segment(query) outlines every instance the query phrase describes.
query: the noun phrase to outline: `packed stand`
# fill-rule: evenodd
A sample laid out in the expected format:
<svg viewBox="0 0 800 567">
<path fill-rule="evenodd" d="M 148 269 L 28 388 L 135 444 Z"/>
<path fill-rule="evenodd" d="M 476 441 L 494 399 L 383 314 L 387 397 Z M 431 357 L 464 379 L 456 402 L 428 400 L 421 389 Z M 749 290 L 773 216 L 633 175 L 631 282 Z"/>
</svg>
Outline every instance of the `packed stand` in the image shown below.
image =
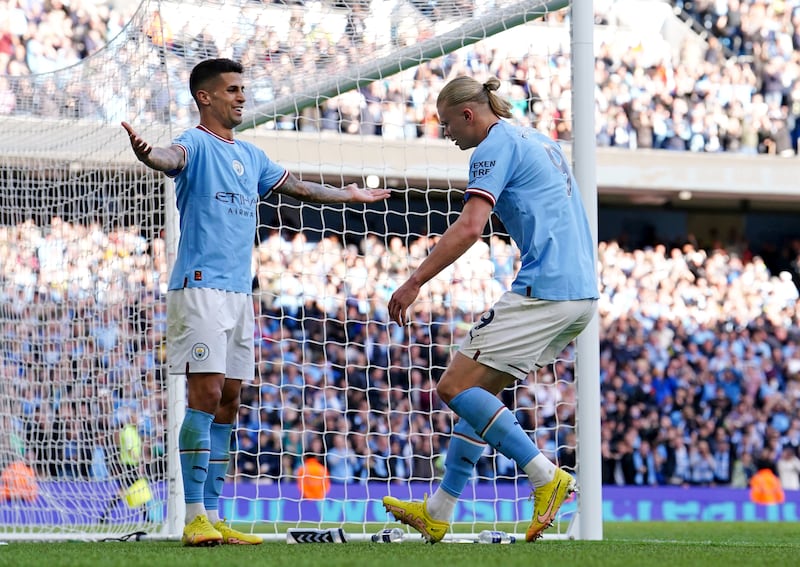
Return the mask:
<svg viewBox="0 0 800 567">
<path fill-rule="evenodd" d="M 17 225 L 0 227 L 0 282 L 3 368 L 0 402 L 7 425 L 0 450 L 0 461 L 7 462 L 10 455 L 23 456 L 43 478 L 108 478 L 118 464 L 114 458 L 119 453 L 115 433 L 128 422 L 137 424 L 142 437 L 148 477 L 159 478 L 166 472 L 164 458 L 166 447 L 164 414 L 167 402 L 163 375 L 166 311 L 159 287 L 167 270 L 163 241 L 146 242 L 136 226 L 107 232 L 98 225 L 74 225 L 55 217 L 46 229 L 28 221 Z"/>
<path fill-rule="evenodd" d="M 122 32 L 125 39 L 145 42 L 152 49 L 139 63 L 156 85 L 167 75 L 173 84 L 185 84 L 186 61 L 222 55 L 240 60 L 251 70 L 252 104 L 266 104 L 308 89 L 308 77 L 343 75 L 363 61 L 433 38 L 438 22 L 481 16 L 480 5 L 467 1 L 445 3 L 413 2 L 406 5 L 397 2 L 393 11 L 371 13 L 377 6 L 358 1 L 325 4 L 346 16 L 342 34 L 325 33 L 318 3 L 276 2 L 270 7 L 291 11 L 287 34 L 257 20 L 257 4 L 249 4 L 250 15 L 232 23 L 230 33 L 217 37 L 208 26 L 200 31 L 172 25 L 156 11 L 144 21 L 124 27 L 131 20 L 135 6 L 120 9 L 108 4 L 78 1 L 37 3 L 2 0 L 0 28 L 0 113 L 108 120 L 132 119 L 132 108 L 148 121 L 188 125 L 197 118 L 190 97 L 182 92 L 169 102 L 169 92 L 160 87 L 145 97 L 141 85 L 118 82 L 65 87 L 52 78 L 41 78 L 32 92 L 27 76 L 65 68 L 95 52 Z M 708 31 L 705 44 L 686 43 L 679 56 L 644 45 L 630 45 L 625 34 L 610 34 L 595 56 L 597 145 L 632 149 L 651 148 L 679 151 L 796 155 L 800 131 L 800 8 L 793 3 L 738 0 L 723 2 L 676 0 L 673 5 Z M 560 50 L 545 57 L 484 41 L 324 102 L 321 106 L 278 118 L 271 126 L 282 130 L 327 130 L 397 139 L 441 137 L 434 104 L 440 88 L 455 75 L 498 76 L 503 82 L 502 94 L 514 103 L 516 121 L 534 126 L 556 139 L 571 140 L 569 56 Z M 613 25 L 613 2 L 597 2 L 596 21 L 600 26 Z M 544 24 L 568 29 L 564 10 L 550 16 Z M 133 66 L 136 53 L 127 53 Z"/>
<path fill-rule="evenodd" d="M 270 482 L 293 476 L 310 454 L 327 465 L 333 483 L 363 482 L 368 479 L 431 479 L 440 475 L 452 423 L 450 413 L 436 395 L 434 385 L 473 317 L 487 308 L 509 283 L 515 269 L 516 250 L 500 236 L 479 244 L 426 287 L 408 328 L 387 324 L 386 304 L 391 294 L 437 238 L 383 241 L 373 236 L 345 247 L 334 236 L 310 243 L 301 233 L 289 239 L 276 233 L 264 238 L 254 252 L 254 304 L 257 314 L 255 383 L 244 391 L 231 472 L 243 481 Z M 613 241 L 599 247 L 603 481 L 612 484 L 650 485 L 745 486 L 757 463 L 767 460 L 779 472 L 786 489 L 797 489 L 800 437 L 800 317 L 797 288 L 788 273 L 772 274 L 757 254 L 731 246 L 662 246 L 629 251 Z M 43 478 L 106 478 L 113 431 L 127 423 L 138 424 L 153 479 L 163 475 L 167 400 L 162 366 L 164 362 L 166 261 L 163 240 L 144 240 L 136 227 L 108 232 L 55 219 L 45 228 L 29 222 L 3 228 L 0 246 L 4 376 L 0 393 L 9 444 L 1 449 L 23 454 Z M 505 401 L 515 407 L 520 424 L 535 431 L 539 447 L 566 467 L 575 465 L 573 352 L 568 349 L 556 364 L 506 392 Z M 507 481 L 517 476 L 513 463 L 487 450 L 477 468 L 480 476 Z M 791 242 L 786 249 L 800 259 L 800 246 Z"/>
</svg>

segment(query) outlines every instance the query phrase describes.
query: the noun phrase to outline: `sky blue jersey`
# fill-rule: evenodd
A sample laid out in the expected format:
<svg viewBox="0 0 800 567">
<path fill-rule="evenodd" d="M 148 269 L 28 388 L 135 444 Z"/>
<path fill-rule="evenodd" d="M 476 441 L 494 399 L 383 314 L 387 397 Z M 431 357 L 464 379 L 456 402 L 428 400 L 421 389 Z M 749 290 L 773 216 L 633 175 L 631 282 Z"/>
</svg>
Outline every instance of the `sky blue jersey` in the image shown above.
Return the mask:
<svg viewBox="0 0 800 567">
<path fill-rule="evenodd" d="M 184 168 L 175 174 L 177 207 L 180 215 L 180 239 L 175 263 L 171 275 L 168 289 L 173 290 L 187 287 L 210 288 L 249 294 L 252 290 L 251 262 L 257 222 L 257 209 L 259 201 L 286 180 L 289 174 L 286 169 L 274 163 L 257 147 L 247 142 L 226 140 L 202 126 L 198 126 L 181 134 L 174 142 L 182 148 L 186 157 Z"/>
<path fill-rule="evenodd" d="M 597 280 L 593 240 L 575 179 L 558 143 L 533 129 L 516 126 L 502 120 L 490 128 L 487 136 L 475 149 L 470 160 L 469 180 L 464 200 L 478 195 L 492 202 L 495 212 L 521 251 L 521 267 L 512 285 L 513 292 L 548 300 L 570 300 L 598 298 Z"/>
</svg>

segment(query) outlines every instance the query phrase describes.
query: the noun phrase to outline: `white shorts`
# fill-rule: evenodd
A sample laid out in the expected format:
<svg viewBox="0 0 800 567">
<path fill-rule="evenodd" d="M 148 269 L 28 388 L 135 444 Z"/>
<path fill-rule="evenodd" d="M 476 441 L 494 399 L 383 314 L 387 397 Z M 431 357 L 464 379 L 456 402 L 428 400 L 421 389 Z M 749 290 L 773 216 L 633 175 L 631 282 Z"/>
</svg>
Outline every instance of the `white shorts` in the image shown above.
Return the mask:
<svg viewBox="0 0 800 567">
<path fill-rule="evenodd" d="M 505 292 L 490 310 L 485 313 L 474 324 L 460 346 L 459 352 L 485 365 L 512 375 L 519 379 L 525 379 L 532 370 L 544 367 L 553 361 L 563 350 L 588 324 L 595 312 L 598 301 L 592 299 L 565 301 L 552 301 L 528 297 L 512 292 Z"/>
<path fill-rule="evenodd" d="M 169 374 L 210 373 L 222 373 L 228 378 L 246 380 L 252 380 L 254 376 L 254 316 L 252 298 L 249 294 L 230 292 L 216 289 L 198 288 L 184 288 L 177 290 L 170 290 L 167 295 L 167 360 Z"/>
</svg>

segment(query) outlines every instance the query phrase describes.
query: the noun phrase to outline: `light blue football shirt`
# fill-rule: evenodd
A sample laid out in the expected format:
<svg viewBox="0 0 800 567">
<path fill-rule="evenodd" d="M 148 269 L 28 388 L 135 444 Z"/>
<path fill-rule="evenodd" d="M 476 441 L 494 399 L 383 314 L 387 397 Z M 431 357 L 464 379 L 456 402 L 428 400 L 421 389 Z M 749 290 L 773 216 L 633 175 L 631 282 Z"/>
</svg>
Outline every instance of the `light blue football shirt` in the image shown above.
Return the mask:
<svg viewBox="0 0 800 567">
<path fill-rule="evenodd" d="M 516 126 L 502 120 L 490 128 L 487 136 L 475 149 L 470 160 L 469 180 L 464 200 L 479 195 L 492 203 L 495 212 L 520 250 L 521 266 L 512 286 L 513 292 L 548 300 L 570 300 L 598 298 L 598 293 L 593 241 L 577 185 L 567 161 L 558 143 L 533 129 Z"/>
<path fill-rule="evenodd" d="M 286 169 L 272 162 L 261 149 L 247 142 L 223 139 L 201 125 L 181 134 L 174 142 L 184 150 L 186 157 L 184 169 L 175 174 L 177 207 L 180 215 L 180 237 L 177 254 L 168 289 L 195 288 L 210 288 L 249 294 L 252 290 L 251 261 L 257 223 L 257 210 L 260 199 L 284 182 L 289 174 Z"/>
</svg>

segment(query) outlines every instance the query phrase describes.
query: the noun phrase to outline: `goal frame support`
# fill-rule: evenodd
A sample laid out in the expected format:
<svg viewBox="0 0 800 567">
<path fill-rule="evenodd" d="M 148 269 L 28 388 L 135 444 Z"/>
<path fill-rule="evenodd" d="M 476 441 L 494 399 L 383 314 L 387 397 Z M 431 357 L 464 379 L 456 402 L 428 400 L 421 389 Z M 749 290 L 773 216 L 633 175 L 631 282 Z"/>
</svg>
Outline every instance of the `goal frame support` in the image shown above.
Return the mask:
<svg viewBox="0 0 800 567">
<path fill-rule="evenodd" d="M 574 539 L 601 540 L 603 536 L 602 517 L 601 431 L 599 367 L 599 321 L 596 314 L 577 340 L 576 357 L 577 415 L 577 465 L 580 492 L 577 511 L 569 532 Z M 590 225 L 594 251 L 598 245 L 598 217 L 594 122 L 594 62 L 593 29 L 594 24 L 593 1 L 574 0 L 571 9 L 571 43 L 573 118 L 572 131 L 574 172 Z"/>
</svg>

